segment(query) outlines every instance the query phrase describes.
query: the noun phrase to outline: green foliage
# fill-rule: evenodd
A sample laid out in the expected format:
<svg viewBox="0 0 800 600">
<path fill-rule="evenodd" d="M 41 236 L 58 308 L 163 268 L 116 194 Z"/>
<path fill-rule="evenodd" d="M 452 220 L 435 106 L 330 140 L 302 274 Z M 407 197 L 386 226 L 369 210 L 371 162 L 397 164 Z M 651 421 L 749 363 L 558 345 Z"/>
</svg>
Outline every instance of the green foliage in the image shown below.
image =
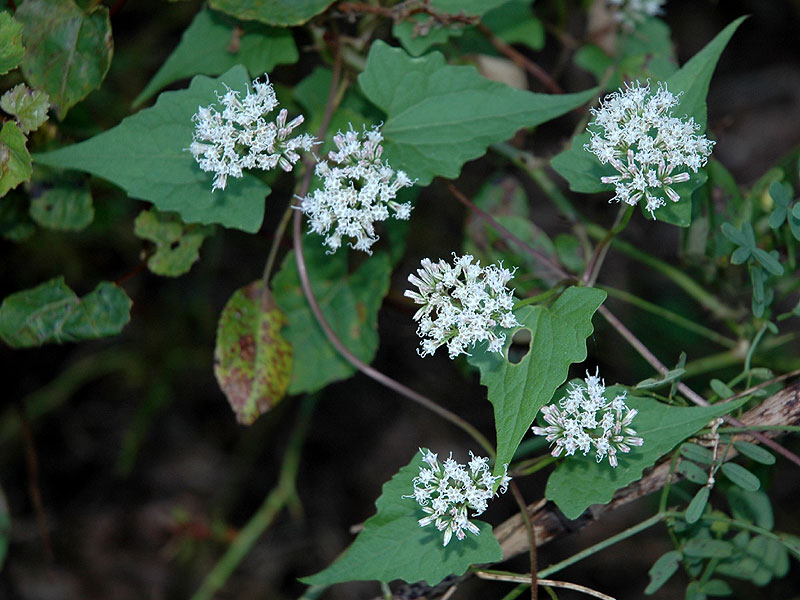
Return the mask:
<svg viewBox="0 0 800 600">
<path fill-rule="evenodd" d="M 715 569 L 715 573 L 751 582 L 757 586 L 766 586 L 772 579 L 785 576 L 789 569 L 789 559 L 786 547 L 778 541 L 759 535 L 751 537 L 744 531 L 744 535 L 735 537 L 733 542 L 736 552 L 729 558 L 720 562 Z"/>
<path fill-rule="evenodd" d="M 768 495 L 763 490 L 751 491 L 745 490 L 737 486 L 729 486 L 725 491 L 725 496 L 733 517 L 753 524 L 771 531 L 774 526 L 774 515 Z"/>
<path fill-rule="evenodd" d="M 384 252 L 377 252 L 353 273 L 348 272 L 347 253 L 343 250 L 328 256 L 317 235 L 305 235 L 302 241 L 304 256 L 313 291 L 330 326 L 347 348 L 366 363 L 371 362 L 378 348 L 377 312 L 388 290 L 391 269 L 389 257 Z M 294 252 L 289 252 L 280 271 L 273 277 L 272 288 L 275 300 L 288 319 L 288 324 L 283 333 L 292 346 L 295 358 L 288 392 L 292 394 L 315 391 L 332 382 L 348 378 L 355 372 L 355 368 L 342 357 L 328 341 L 310 309 L 303 294 L 296 268 Z"/>
<path fill-rule="evenodd" d="M 443 26 L 437 23 L 434 18 L 425 14 L 418 14 L 409 19 L 394 24 L 392 33 L 412 56 L 419 56 L 428 50 L 432 45 L 445 43 L 452 36 L 459 36 L 467 25 L 459 22 L 449 26 Z M 480 17 L 491 10 L 503 6 L 509 0 L 433 0 L 429 3 L 432 9 L 441 14 L 462 15 L 472 17 Z"/>
<path fill-rule="evenodd" d="M 678 569 L 680 562 L 681 556 L 680 552 L 674 550 L 668 552 L 663 555 L 654 563 L 649 572 L 650 582 L 645 590 L 645 594 L 653 594 L 665 584 Z"/>
<path fill-rule="evenodd" d="M 685 515 L 686 522 L 690 524 L 697 522 L 703 514 L 708 502 L 711 489 L 705 485 L 699 489 L 687 507 Z"/>
<path fill-rule="evenodd" d="M 520 442 L 532 423 L 539 409 L 550 401 L 557 387 L 565 381 L 570 363 L 583 361 L 586 357 L 586 339 L 593 331 L 592 316 L 605 299 L 605 292 L 593 288 L 569 287 L 549 309 L 543 306 L 524 307 L 514 312 L 521 327 L 508 334 L 506 354 L 516 331 L 523 330 L 531 332 L 529 350 L 517 364 L 510 363 L 504 355 L 485 351 L 485 343 L 477 345 L 468 362 L 480 369 L 481 383 L 487 387 L 489 401 L 493 404 L 497 434 L 497 453 L 494 476 L 502 474 L 504 465 L 510 462 Z"/>
<path fill-rule="evenodd" d="M 683 440 L 693 435 L 715 418 L 728 413 L 742 404 L 743 400 L 704 407 L 683 408 L 666 405 L 652 399 L 628 395 L 626 401 L 629 407 L 639 411 L 632 425 L 644 442 L 643 446 L 632 448 L 629 454 L 617 454 L 619 465 L 612 469 L 606 461 L 598 464 L 592 455 L 584 456 L 579 453 L 565 458 L 549 477 L 545 494 L 548 499 L 553 500 L 568 518 L 575 519 L 592 504 L 610 502 L 615 491 L 641 478 L 643 470 L 651 466 Z M 613 397 L 625 391 L 620 385 L 607 388 L 607 396 Z M 565 386 L 555 398 L 562 398 L 566 392 Z"/>
<path fill-rule="evenodd" d="M 90 293 L 80 299 L 64 282 L 63 277 L 57 277 L 34 288 L 14 293 L 6 297 L 0 305 L 0 337 L 8 345 L 15 348 L 35 347 L 48 343 L 65 343 L 98 338 L 118 334 L 130 319 L 131 301 L 121 287 L 109 282 L 102 282 Z"/>
<path fill-rule="evenodd" d="M 588 101 L 597 91 L 591 90 L 575 94 L 549 95 L 517 90 L 481 77 L 473 67 L 447 65 L 443 56 L 436 51 L 421 58 L 411 58 L 401 49 L 376 41 L 371 47 L 365 70 L 359 77 L 360 86 L 367 97 L 388 115 L 382 130 L 385 140 L 385 156 L 395 168 L 403 169 L 422 186 L 428 185 L 436 175 L 452 178 L 457 177 L 463 164 L 467 161 L 482 155 L 490 144 L 506 140 L 522 127 L 532 127 L 561 115 Z"/>
<path fill-rule="evenodd" d="M 449 575 L 462 575 L 471 564 L 495 562 L 502 558 L 502 552 L 489 524 L 473 520 L 480 530 L 480 535 L 476 536 L 468 533 L 464 540 L 455 540 L 446 547 L 442 546 L 442 534 L 432 525 L 420 527 L 417 521 L 425 515 L 413 498 L 402 497 L 413 494 L 413 480 L 423 465 L 422 457 L 419 453 L 383 486 L 382 493 L 376 503 L 377 513 L 364 522 L 364 527 L 350 547 L 331 565 L 321 572 L 300 580 L 308 584 L 323 585 L 354 580 L 375 580 L 387 582 L 397 579 L 412 582 L 423 580 L 433 586 Z"/>
<path fill-rule="evenodd" d="M 156 246 L 156 250 L 147 260 L 148 267 L 153 273 L 164 276 L 175 277 L 185 274 L 199 258 L 199 250 L 205 238 L 213 233 L 213 226 L 201 226 L 194 224 L 185 224 L 178 216 L 173 214 L 161 213 L 155 210 L 145 210 L 140 213 L 134 222 L 134 232 L 136 236 L 153 242 Z"/>
<path fill-rule="evenodd" d="M 230 178 L 226 190 L 211 193 L 211 175 L 201 171 L 190 152 L 185 150 L 191 144 L 194 128 L 191 118 L 199 106 L 206 106 L 215 102 L 215 92 L 227 85 L 232 89 L 244 90 L 250 81 L 245 68 L 238 65 L 216 79 L 199 76 L 195 77 L 187 90 L 162 93 L 154 107 L 142 110 L 122 121 L 119 125 L 86 141 L 35 156 L 37 163 L 53 167 L 82 170 L 107 179 L 123 188 L 130 196 L 152 202 L 159 211 L 176 211 L 185 222 L 222 225 L 254 233 L 260 228 L 264 213 L 264 200 L 271 188 L 253 176 L 246 174 L 240 179 Z"/>
<path fill-rule="evenodd" d="M 769 219 L 769 226 L 773 229 L 777 229 L 788 221 L 791 233 L 796 240 L 800 240 L 800 203 L 795 203 L 793 207 L 791 205 L 793 193 L 792 186 L 787 182 L 781 183 L 776 181 L 771 184 L 769 188 L 769 193 L 774 203 L 774 207 Z"/>
<path fill-rule="evenodd" d="M 729 223 L 723 223 L 722 228 L 722 233 L 732 242 L 738 246 L 731 256 L 731 262 L 736 265 L 744 263 L 752 258 L 759 263 L 769 272 L 774 275 L 783 275 L 783 268 L 778 259 L 773 255 L 757 246 L 754 233 L 752 226 L 748 221 L 742 224 L 741 230 L 738 230 Z"/>
<path fill-rule="evenodd" d="M 19 193 L 13 192 L 5 197 L 0 203 L 0 236 L 11 241 L 20 242 L 30 237 L 35 232 L 35 227 L 28 213 L 28 199 Z"/>
<path fill-rule="evenodd" d="M 276 304 L 270 291 L 264 288 L 263 280 L 258 280 L 235 292 L 223 309 L 218 325 L 215 355 L 214 373 L 239 422 L 248 425 L 269 410 L 283 398 L 289 384 L 293 361 L 292 347 L 281 334 L 281 329 L 288 323 L 286 317 Z"/>
<path fill-rule="evenodd" d="M 101 84 L 110 66 L 113 53 L 113 46 L 108 8 L 94 4 L 87 10 L 82 9 L 72 0 L 25 0 L 15 13 L 15 19 L 24 26 L 23 39 L 26 51 L 22 64 L 22 70 L 28 82 L 48 93 L 58 118 L 63 119 L 71 107 L 84 98 Z"/>
<path fill-rule="evenodd" d="M 0 131 L 0 198 L 4 196 L 12 189 L 31 178 L 32 174 L 32 162 L 26 146 L 26 138 L 15 122 L 6 121 Z"/>
<path fill-rule="evenodd" d="M 49 99 L 47 94 L 39 90 L 32 90 L 23 84 L 18 85 L 4 93 L 0 99 L 0 109 L 15 117 L 22 131 L 26 135 L 32 131 L 38 129 L 47 119 L 47 113 L 49 106 Z"/>
<path fill-rule="evenodd" d="M 24 55 L 25 50 L 22 43 L 22 37 L 23 25 L 14 20 L 11 14 L 7 12 L 0 12 L 0 75 L 4 75 L 19 65 Z"/>
<path fill-rule="evenodd" d="M 80 231 L 89 225 L 94 219 L 94 210 L 90 191 L 84 186 L 57 185 L 46 190 L 31 200 L 30 209 L 30 215 L 39 225 L 51 229 L 65 231 Z"/>
<path fill-rule="evenodd" d="M 738 486 L 747 491 L 757 491 L 760 487 L 760 482 L 758 477 L 744 467 L 736 463 L 729 462 L 722 465 L 721 470 L 724 475 L 733 483 Z"/>
<path fill-rule="evenodd" d="M 748 442 L 740 440 L 734 441 L 734 447 L 743 455 L 753 460 L 762 464 L 771 465 L 776 462 L 775 456 L 770 452 L 761 446 Z"/>
<path fill-rule="evenodd" d="M 710 465 L 713 461 L 713 453 L 709 449 L 694 443 L 688 442 L 681 445 L 681 454 L 688 459 L 703 464 Z"/>
<path fill-rule="evenodd" d="M 295 63 L 298 59 L 298 52 L 290 32 L 285 29 L 266 26 L 258 23 L 247 23 L 239 24 L 228 17 L 204 8 L 199 12 L 184 33 L 179 44 L 142 91 L 132 103 L 135 107 L 146 101 L 159 90 L 175 81 L 200 74 L 212 76 L 220 75 L 238 64 L 244 65 L 251 77 L 255 78 L 271 71 L 277 65 Z"/>
<path fill-rule="evenodd" d="M 284 26 L 294 26 L 302 24 L 323 11 L 332 4 L 334 0 L 210 0 L 210 6 L 215 9 L 231 15 L 243 20 L 253 20 L 260 21 L 269 25 Z"/>
</svg>

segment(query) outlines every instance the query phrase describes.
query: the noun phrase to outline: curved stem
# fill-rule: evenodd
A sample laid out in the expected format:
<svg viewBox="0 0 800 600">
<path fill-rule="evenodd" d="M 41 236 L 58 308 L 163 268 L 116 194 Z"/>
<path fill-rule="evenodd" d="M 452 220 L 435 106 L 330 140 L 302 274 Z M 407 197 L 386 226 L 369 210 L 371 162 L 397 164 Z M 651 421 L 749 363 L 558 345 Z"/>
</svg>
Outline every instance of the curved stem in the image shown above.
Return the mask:
<svg viewBox="0 0 800 600">
<path fill-rule="evenodd" d="M 527 532 L 529 541 L 529 553 L 531 569 L 530 579 L 531 581 L 531 600 L 537 600 L 538 585 L 537 582 L 537 545 L 535 531 L 529 516 L 526 503 L 515 481 L 511 480 L 510 485 L 512 493 L 520 509 L 522 518 L 524 522 Z"/>
<path fill-rule="evenodd" d="M 284 212 L 278 225 L 275 231 L 273 239 L 263 273 L 262 278 L 265 290 L 268 284 L 269 278 L 275 263 L 280 243 L 288 226 L 292 214 L 295 210 L 290 203 Z"/>
<path fill-rule="evenodd" d="M 634 210 L 633 206 L 626 205 L 620 207 L 614 225 L 599 242 L 596 247 L 582 277 L 582 281 L 589 286 L 593 286 L 596 281 L 612 240 L 619 233 L 626 227 L 630 220 Z"/>
<path fill-rule="evenodd" d="M 328 340 L 338 353 L 357 369 L 372 379 L 440 416 L 463 430 L 479 443 L 492 457 L 496 456 L 494 448 L 484 436 L 474 427 L 465 420 L 426 397 L 420 394 L 365 363 L 347 348 L 332 329 L 318 303 L 312 289 L 304 257 L 302 246 L 302 212 L 296 211 L 294 217 L 293 229 L 296 266 L 303 291 L 312 313 L 325 334 Z"/>
</svg>

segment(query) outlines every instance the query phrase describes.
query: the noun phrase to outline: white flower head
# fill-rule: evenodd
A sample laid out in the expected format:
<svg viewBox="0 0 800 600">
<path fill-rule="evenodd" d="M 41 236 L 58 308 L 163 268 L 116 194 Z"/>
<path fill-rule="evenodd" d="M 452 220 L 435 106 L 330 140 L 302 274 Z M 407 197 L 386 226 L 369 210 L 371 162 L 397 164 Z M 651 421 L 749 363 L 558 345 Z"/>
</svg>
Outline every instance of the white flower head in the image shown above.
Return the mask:
<svg viewBox="0 0 800 600">
<path fill-rule="evenodd" d="M 587 370 L 585 384 L 573 384 L 558 405 L 552 404 L 542 407 L 541 412 L 548 426 L 544 427 L 533 426 L 533 434 L 546 436 L 546 440 L 551 443 L 553 456 L 557 457 L 564 453 L 571 456 L 579 449 L 585 457 L 593 449 L 598 463 L 607 457 L 611 466 L 616 467 L 618 463 L 617 453 L 629 453 L 632 446 L 643 446 L 643 440 L 630 425 L 639 411 L 626 406 L 626 391 L 610 400 L 606 396 L 606 388 L 597 371 L 595 375 L 590 375 Z"/>
<path fill-rule="evenodd" d="M 489 341 L 488 351 L 501 352 L 506 338 L 505 334 L 496 332 L 502 328 L 508 329 L 520 325 L 513 314 L 513 290 L 509 290 L 506 285 L 515 272 L 500 266 L 490 265 L 482 268 L 472 255 L 457 256 L 454 252 L 454 266 L 441 259 L 437 264 L 427 258 L 423 259 L 417 275 L 411 274 L 407 279 L 420 291 L 406 290 L 405 295 L 422 306 L 413 317 L 419 324 L 417 332 L 422 339 L 418 353 L 423 357 L 434 353 L 437 348 L 446 343 L 451 358 L 458 356 L 479 341 Z"/>
<path fill-rule="evenodd" d="M 269 170 L 278 166 L 289 172 L 300 158 L 298 150 L 310 151 L 317 142 L 313 136 L 306 134 L 290 137 L 293 130 L 304 122 L 302 114 L 287 123 L 288 113 L 286 109 L 280 110 L 275 120 L 267 120 L 268 114 L 279 105 L 272 84 L 267 82 L 252 81 L 252 90 L 248 88 L 244 98 L 240 98 L 240 92 L 226 87 L 226 92 L 221 96 L 217 94 L 218 102 L 224 107 L 220 113 L 214 104 L 200 108 L 192 118 L 195 124 L 193 141 L 189 149 L 203 171 L 215 173 L 212 190 L 225 189 L 228 177 L 242 178 L 244 169 L 256 169 Z"/>
<path fill-rule="evenodd" d="M 372 254 L 370 248 L 379 238 L 375 231 L 374 222 L 386 220 L 390 216 L 400 220 L 406 220 L 410 217 L 411 203 L 400 203 L 395 200 L 398 191 L 404 187 L 411 187 L 414 183 L 404 171 L 394 171 L 386 161 L 380 161 L 383 149 L 380 143 L 383 139 L 378 126 L 368 131 L 365 127 L 362 138 L 352 127 L 346 132 L 339 131 L 333 138 L 338 150 L 329 152 L 327 160 L 319 161 L 314 173 L 323 180 L 323 187 L 314 191 L 301 200 L 300 208 L 309 219 L 310 231 L 325 236 L 324 244 L 328 246 L 330 254 L 341 247 L 343 238 L 350 238 L 350 247 Z"/>
<path fill-rule="evenodd" d="M 645 207 L 655 219 L 654 210 L 666 204 L 666 199 L 676 203 L 680 197 L 671 184 L 689 181 L 689 171 L 695 172 L 706 163 L 715 142 L 695 133 L 701 128 L 691 117 L 681 119 L 672 115 L 672 109 L 679 104 L 679 97 L 672 94 L 662 82 L 653 93 L 649 84 L 641 85 L 638 81 L 604 97 L 599 109 L 590 109 L 594 117 L 587 128 L 592 139 L 583 147 L 597 156 L 601 163 L 612 165 L 619 174 L 600 178 L 603 183 L 615 185 L 615 195 L 610 201 L 624 202 L 632 206 L 645 199 Z"/>
<path fill-rule="evenodd" d="M 632 29 L 647 16 L 655 16 L 663 13 L 662 8 L 666 0 L 608 0 L 608 5 L 615 8 L 613 15 L 615 19 L 619 22 L 627 29 Z"/>
<path fill-rule="evenodd" d="M 470 452 L 471 461 L 465 466 L 452 459 L 452 455 L 441 464 L 437 461 L 437 455 L 425 450 L 419 449 L 427 466 L 420 467 L 420 475 L 413 479 L 413 493 L 402 497 L 415 499 L 427 515 L 417 522 L 422 527 L 432 524 L 440 531 L 444 532 L 442 545 L 447 546 L 454 535 L 460 541 L 466 537 L 465 531 L 477 535 L 481 534 L 479 528 L 469 520 L 470 516 L 475 517 L 484 512 L 493 496 L 505 492 L 511 479 L 507 474 L 507 464 L 505 474 L 496 477 L 492 476 L 488 463 L 488 458 L 475 456 Z M 493 493 L 494 484 L 499 481 L 498 494 Z M 467 514 L 471 509 L 472 515 Z"/>
</svg>

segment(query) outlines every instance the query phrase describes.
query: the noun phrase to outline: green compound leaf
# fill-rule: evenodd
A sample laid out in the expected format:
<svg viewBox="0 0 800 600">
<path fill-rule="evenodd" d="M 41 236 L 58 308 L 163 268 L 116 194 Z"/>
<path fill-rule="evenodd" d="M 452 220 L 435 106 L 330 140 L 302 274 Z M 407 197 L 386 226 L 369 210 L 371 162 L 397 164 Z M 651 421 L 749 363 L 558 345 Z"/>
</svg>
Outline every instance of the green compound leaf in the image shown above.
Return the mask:
<svg viewBox="0 0 800 600">
<path fill-rule="evenodd" d="M 145 210 L 138 215 L 134 223 L 134 232 L 136 236 L 150 241 L 156 244 L 156 252 L 148 258 L 148 267 L 154 274 L 170 277 L 177 277 L 188 272 L 192 266 L 199 258 L 199 250 L 205 238 L 213 233 L 213 227 L 193 224 L 185 224 L 177 215 L 161 213 L 155 210 Z"/>
<path fill-rule="evenodd" d="M 85 186 L 78 187 L 56 186 L 43 192 L 39 196 L 32 198 L 30 208 L 30 216 L 40 225 L 50 229 L 62 231 L 79 231 L 90 225 L 94 218 L 94 211 L 91 194 Z"/>
<path fill-rule="evenodd" d="M 90 293 L 80 299 L 64 282 L 63 277 L 57 277 L 34 288 L 15 293 L 5 298 L 0 306 L 0 336 L 7 345 L 16 348 L 34 347 L 49 343 L 72 342 L 109 336 L 118 334 L 130 319 L 130 310 L 132 303 L 122 288 L 110 282 L 102 282 Z"/>
<path fill-rule="evenodd" d="M 377 314 L 383 298 L 388 291 L 391 268 L 389 256 L 378 251 L 353 273 L 348 273 L 346 252 L 342 251 L 328 256 L 321 242 L 322 238 L 315 235 L 303 235 L 303 251 L 314 294 L 328 322 L 344 345 L 367 364 L 373 359 L 378 347 Z M 295 359 L 289 393 L 313 392 L 332 382 L 348 378 L 355 372 L 355 368 L 342 358 L 330 343 L 311 312 L 302 291 L 296 269 L 294 251 L 286 256 L 281 269 L 274 277 L 272 287 L 275 300 L 286 315 L 289 323 L 283 334 L 293 347 Z"/>
<path fill-rule="evenodd" d="M 137 98 L 133 101 L 132 106 L 138 106 L 164 87 L 175 81 L 199 74 L 216 76 L 241 63 L 254 78 L 271 71 L 277 64 L 290 64 L 298 61 L 298 51 L 289 30 L 253 23 L 238 24 L 228 17 L 206 9 L 198 13 L 183 35 L 179 44 Z"/>
<path fill-rule="evenodd" d="M 641 478 L 643 470 L 652 465 L 662 456 L 671 451 L 675 446 L 707 425 L 712 419 L 725 414 L 741 405 L 745 399 L 723 404 L 700 407 L 685 408 L 669 406 L 652 399 L 627 395 L 627 406 L 640 411 L 631 425 L 645 441 L 642 447 L 633 447 L 628 454 L 617 453 L 619 466 L 612 468 L 605 460 L 598 464 L 592 453 L 586 456 L 577 453 L 564 459 L 549 477 L 545 494 L 548 499 L 553 500 L 568 518 L 575 519 L 592 504 L 605 504 L 611 500 L 615 491 Z M 607 396 L 614 397 L 626 390 L 622 386 L 607 387 Z M 566 386 L 556 397 L 561 398 L 566 392 Z"/>
<path fill-rule="evenodd" d="M 427 15 L 421 14 L 414 17 L 410 20 L 405 20 L 395 24 L 392 33 L 412 56 L 418 56 L 422 54 L 432 46 L 446 42 L 452 36 L 460 36 L 468 25 L 464 24 L 457 24 L 453 26 L 441 26 L 423 27 L 428 31 L 423 35 L 419 35 L 419 26 L 433 19 Z M 455 14 L 473 17 L 481 17 L 488 12 L 508 2 L 510 0 L 431 0 L 430 5 L 439 14 Z"/>
<path fill-rule="evenodd" d="M 227 189 L 211 193 L 212 175 L 201 171 L 190 152 L 186 151 L 191 143 L 194 130 L 192 118 L 199 106 L 206 106 L 216 101 L 215 91 L 224 89 L 224 84 L 235 90 L 244 90 L 249 83 L 249 77 L 243 66 L 236 66 L 217 79 L 195 76 L 187 90 L 162 93 L 155 105 L 124 119 L 119 125 L 84 142 L 35 156 L 37 163 L 54 167 L 86 171 L 110 181 L 123 188 L 130 196 L 151 202 L 160 210 L 177 212 L 185 222 L 198 222 L 204 224 L 219 224 L 253 233 L 260 228 L 264 213 L 264 199 L 270 192 L 270 188 L 254 176 L 246 174 L 242 179 L 229 178 Z"/>
<path fill-rule="evenodd" d="M 301 25 L 327 8 L 335 0 L 210 0 L 210 7 L 234 16 L 242 20 L 253 20 L 260 21 L 269 25 L 284 26 L 292 26 Z"/>
<path fill-rule="evenodd" d="M 683 92 L 675 116 L 692 116 L 700 126 L 700 133 L 705 130 L 707 120 L 706 107 L 706 99 L 711 79 L 721 54 L 737 29 L 746 17 L 740 17 L 728 25 L 710 42 L 706 46 L 666 80 L 667 86 L 673 94 Z"/>
<path fill-rule="evenodd" d="M 0 75 L 4 75 L 19 65 L 24 55 L 24 48 L 22 44 L 22 37 L 23 25 L 15 21 L 12 15 L 7 12 L 0 12 Z"/>
<path fill-rule="evenodd" d="M 730 486 L 725 491 L 726 498 L 733 517 L 745 521 L 753 523 L 758 526 L 768 530 L 772 530 L 774 526 L 774 515 L 769 497 L 763 490 L 751 491 L 747 491 L 737 486 Z"/>
<path fill-rule="evenodd" d="M 235 292 L 223 309 L 218 325 L 215 353 L 214 373 L 240 423 L 249 425 L 279 402 L 284 397 L 289 383 L 293 357 L 292 348 L 280 333 L 287 321 L 286 317 L 276 304 L 270 291 L 264 290 L 263 281 L 258 280 Z"/>
<path fill-rule="evenodd" d="M 683 552 L 685 556 L 695 558 L 726 558 L 731 556 L 734 552 L 734 546 L 731 542 L 722 540 L 696 537 L 690 540 L 683 546 Z"/>
<path fill-rule="evenodd" d="M 552 95 L 536 94 L 511 88 L 484 78 L 472 67 L 447 65 L 442 54 L 435 52 L 420 58 L 412 58 L 402 49 L 391 47 L 381 41 L 372 43 L 365 70 L 359 77 L 360 86 L 368 98 L 388 115 L 383 128 L 385 156 L 396 169 L 403 169 L 422 186 L 428 185 L 434 176 L 457 177 L 463 164 L 482 155 L 490 144 L 506 140 L 521 128 L 535 126 L 561 115 L 591 99 L 596 93 L 595 89 L 575 94 Z"/>
<path fill-rule="evenodd" d="M 0 131 L 0 197 L 4 196 L 12 189 L 21 183 L 29 180 L 32 175 L 32 162 L 26 146 L 27 139 L 14 121 L 6 121 Z"/>
<path fill-rule="evenodd" d="M 425 516 L 413 498 L 402 498 L 413 493 L 413 480 L 423 465 L 422 456 L 418 453 L 407 466 L 403 467 L 383 488 L 381 496 L 376 502 L 377 513 L 365 521 L 363 529 L 345 553 L 326 569 L 314 575 L 300 579 L 309 585 L 329 585 L 334 583 L 357 580 L 376 580 L 384 582 L 401 579 L 407 582 L 425 581 L 433 586 L 449 575 L 462 575 L 471 564 L 496 562 L 502 559 L 502 552 L 489 524 L 473 520 L 482 532 L 477 536 L 468 533 L 464 540 L 453 539 L 446 547 L 442 547 L 443 535 L 434 526 L 420 527 L 417 520 Z"/>
<path fill-rule="evenodd" d="M 32 90 L 22 83 L 4 93 L 0 100 L 0 109 L 16 118 L 21 130 L 26 134 L 37 129 L 47 120 L 47 113 L 49 106 L 49 98 L 47 94 L 39 90 Z"/>
<path fill-rule="evenodd" d="M 659 558 L 653 565 L 649 571 L 650 581 L 645 590 L 645 594 L 653 594 L 664 585 L 678 569 L 681 558 L 680 552 L 674 550 L 666 553 Z"/>
<path fill-rule="evenodd" d="M 507 334 L 506 353 L 515 331 L 526 328 L 531 334 L 530 349 L 518 364 L 511 364 L 504 355 L 486 351 L 486 344 L 476 346 L 468 362 L 480 369 L 481 383 L 488 388 L 488 400 L 493 404 L 497 434 L 497 454 L 494 476 L 502 474 L 504 466 L 510 462 L 521 440 L 530 427 L 539 409 L 551 400 L 557 387 L 567 379 L 569 364 L 583 361 L 586 357 L 585 339 L 593 332 L 592 317 L 607 295 L 604 291 L 585 287 L 569 287 L 549 309 L 543 306 L 523 307 L 514 313 L 522 326 Z"/>
<path fill-rule="evenodd" d="M 108 8 L 96 6 L 87 12 L 71 0 L 25 0 L 15 13 L 15 17 L 24 27 L 23 41 L 27 49 L 22 64 L 23 73 L 30 84 L 45 91 L 49 94 L 59 120 L 63 119 L 70 108 L 100 86 L 110 66 L 113 53 L 113 45 Z"/>
</svg>

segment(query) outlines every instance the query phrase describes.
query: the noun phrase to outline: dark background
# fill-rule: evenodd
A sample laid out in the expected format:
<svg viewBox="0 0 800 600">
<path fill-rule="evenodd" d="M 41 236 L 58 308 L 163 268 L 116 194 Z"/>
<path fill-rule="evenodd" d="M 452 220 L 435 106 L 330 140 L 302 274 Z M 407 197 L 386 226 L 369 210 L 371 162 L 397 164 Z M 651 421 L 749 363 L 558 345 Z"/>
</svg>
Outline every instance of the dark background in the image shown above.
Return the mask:
<svg viewBox="0 0 800 600">
<path fill-rule="evenodd" d="M 90 343 L 17 351 L 0 348 L 8 388 L 0 407 L 0 480 L 13 520 L 12 544 L 0 580 L 0 598 L 34 600 L 70 598 L 129 600 L 187 598 L 276 482 L 277 471 L 298 403 L 291 397 L 248 428 L 237 425 L 212 373 L 216 320 L 232 291 L 260 277 L 274 226 L 292 192 L 286 177 L 268 199 L 268 218 L 258 236 L 222 229 L 204 243 L 199 264 L 177 281 L 141 272 L 123 285 L 134 302 L 131 322 L 119 337 Z M 297 598 L 303 590 L 296 577 L 316 572 L 331 562 L 352 539 L 347 529 L 371 515 L 381 486 L 422 446 L 463 455 L 474 446 L 459 431 L 359 374 L 322 391 L 304 448 L 298 483 L 303 514 L 282 514 L 238 569 L 219 597 L 243 600 Z M 665 13 L 682 64 L 736 16 L 750 14 L 723 55 L 709 93 L 710 129 L 718 142 L 714 153 L 746 187 L 800 142 L 800 4 L 796 1 L 669 1 Z M 438 258 L 460 248 L 465 212 L 439 182 L 422 191 L 412 217 L 409 247 L 380 316 L 381 343 L 375 366 L 454 410 L 492 436 L 491 408 L 475 375 L 443 353 L 420 360 L 411 308 L 402 298 L 406 277 L 424 256 Z M 94 182 L 95 223 L 81 235 L 39 231 L 23 244 L 1 241 L 0 288 L 4 296 L 62 274 L 81 296 L 102 279 L 117 280 L 138 266 L 143 243 L 132 234 L 132 219 L 146 204 L 129 199 L 107 183 Z M 148 2 L 129 2 L 113 17 L 115 56 L 104 86 L 71 111 L 63 127 L 79 139 L 108 128 L 128 114 L 130 102 L 169 54 L 200 5 L 196 2 Z M 581 583 L 623 599 L 641 597 L 652 562 L 671 547 L 663 529 L 655 528 L 559 574 L 559 578 Z M 572 376 L 598 363 L 607 382 L 633 383 L 653 373 L 601 319 L 596 319 L 587 364 L 574 366 Z M 697 308 L 661 279 L 611 253 L 600 279 L 705 320 Z M 649 498 L 610 515 L 599 524 L 539 550 L 542 567 L 652 515 L 656 500 Z M 608 304 L 670 365 L 682 350 L 702 351 L 681 346 L 670 327 L 612 300 Z M 798 533 L 797 468 L 779 459 L 771 489 L 777 529 Z M 641 219 L 625 237 L 673 261 L 678 232 Z M 794 562 L 789 576 L 764 589 L 736 583 L 737 598 L 797 598 L 798 565 Z M 537 188 L 512 169 L 528 189 L 534 216 L 550 235 L 569 230 Z M 34 507 L 26 443 L 35 449 L 38 484 L 54 557 L 48 561 Z M 553 154 L 575 124 L 568 116 L 537 131 L 536 153 Z M 499 162 L 492 157 L 466 165 L 459 186 L 469 193 Z M 511 586 L 470 582 L 453 598 L 501 598 Z M 380 594 L 376 583 L 334 586 L 324 598 L 370 598 Z M 605 226 L 614 218 L 604 200 L 575 198 L 576 205 Z M 303 57 L 297 67 L 280 67 L 270 77 L 290 85 L 307 73 L 314 57 Z M 559 43 L 550 35 L 543 53 L 530 55 L 546 69 L 555 66 Z M 561 79 L 571 92 L 592 85 L 586 74 L 569 68 Z M 681 572 L 655 598 L 681 598 L 687 581 Z M 528 502 L 540 498 L 546 477 L 542 474 L 521 484 Z M 488 511 L 485 519 L 496 524 L 514 511 L 510 497 Z M 583 20 L 578 3 L 569 2 L 570 26 L 579 34 Z M 556 13 L 553 0 L 536 3 L 543 17 Z M 524 561 L 507 565 L 508 570 L 525 570 Z M 706 381 L 690 382 L 702 390 Z"/>
</svg>

